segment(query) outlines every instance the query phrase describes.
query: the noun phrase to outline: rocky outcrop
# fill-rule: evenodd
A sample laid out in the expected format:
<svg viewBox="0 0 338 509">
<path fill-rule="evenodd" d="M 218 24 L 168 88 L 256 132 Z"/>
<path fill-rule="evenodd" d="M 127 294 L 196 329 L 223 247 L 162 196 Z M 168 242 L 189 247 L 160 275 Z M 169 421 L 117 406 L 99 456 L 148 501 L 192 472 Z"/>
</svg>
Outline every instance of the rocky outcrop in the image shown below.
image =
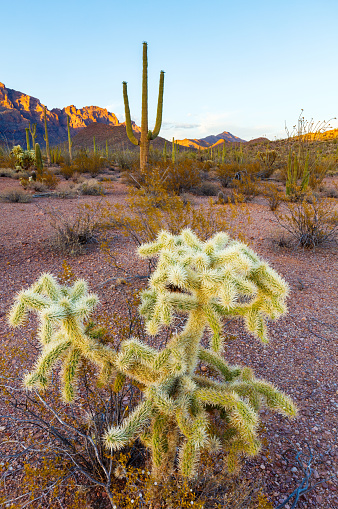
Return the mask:
<svg viewBox="0 0 338 509">
<path fill-rule="evenodd" d="M 26 137 L 25 128 L 32 124 L 37 124 L 37 142 L 44 147 L 44 106 L 38 99 L 15 90 L 6 88 L 4 84 L 0 82 L 0 141 L 10 145 L 19 144 L 25 146 L 26 142 Z M 62 109 L 55 108 L 51 110 L 46 110 L 48 126 L 48 131 L 50 143 L 54 145 L 67 140 L 67 114 L 70 118 L 71 135 L 73 135 L 83 128 L 93 123 L 98 123 L 113 126 L 120 125 L 117 117 L 106 109 L 95 106 L 87 106 L 78 110 L 73 104 Z"/>
</svg>

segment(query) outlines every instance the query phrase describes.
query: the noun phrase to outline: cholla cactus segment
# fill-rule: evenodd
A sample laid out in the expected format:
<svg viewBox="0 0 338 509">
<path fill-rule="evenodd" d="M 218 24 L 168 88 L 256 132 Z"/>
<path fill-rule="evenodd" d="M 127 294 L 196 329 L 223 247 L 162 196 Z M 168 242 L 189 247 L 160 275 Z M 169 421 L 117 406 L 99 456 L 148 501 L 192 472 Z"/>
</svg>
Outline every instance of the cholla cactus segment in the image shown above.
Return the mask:
<svg viewBox="0 0 338 509">
<path fill-rule="evenodd" d="M 147 321 L 147 329 L 150 334 L 156 334 L 162 325 L 168 325 L 175 311 L 190 313 L 192 307 L 199 307 L 205 318 L 205 325 L 209 326 L 215 335 L 213 342 L 215 350 L 221 349 L 220 335 L 221 319 L 225 316 L 243 316 L 248 330 L 263 341 L 267 341 L 266 324 L 267 318 L 275 319 L 286 311 L 285 300 L 288 293 L 288 285 L 275 271 L 257 257 L 255 253 L 243 243 L 230 240 L 226 233 L 219 233 L 206 242 L 200 241 L 194 233 L 187 229 L 177 236 L 164 231 L 160 233 L 155 242 L 140 246 L 139 253 L 144 257 L 159 256 L 157 268 L 150 279 L 150 289 L 143 294 L 141 309 Z"/>
<path fill-rule="evenodd" d="M 84 320 L 90 316 L 98 302 L 97 296 L 89 294 L 87 284 L 81 280 L 76 282 L 72 287 L 60 286 L 55 278 L 49 274 L 43 274 L 31 288 L 18 294 L 16 302 L 11 311 L 9 319 L 13 326 L 20 325 L 29 311 L 36 311 L 40 320 L 38 336 L 43 346 L 41 354 L 33 372 L 26 377 L 25 382 L 28 389 L 37 386 L 45 388 L 48 383 L 50 372 L 58 362 L 62 362 L 62 393 L 66 401 L 72 401 L 76 394 L 76 384 L 78 376 L 78 368 L 81 357 L 85 357 L 101 367 L 102 371 L 107 371 L 107 366 L 114 364 L 115 353 L 87 334 Z"/>
</svg>

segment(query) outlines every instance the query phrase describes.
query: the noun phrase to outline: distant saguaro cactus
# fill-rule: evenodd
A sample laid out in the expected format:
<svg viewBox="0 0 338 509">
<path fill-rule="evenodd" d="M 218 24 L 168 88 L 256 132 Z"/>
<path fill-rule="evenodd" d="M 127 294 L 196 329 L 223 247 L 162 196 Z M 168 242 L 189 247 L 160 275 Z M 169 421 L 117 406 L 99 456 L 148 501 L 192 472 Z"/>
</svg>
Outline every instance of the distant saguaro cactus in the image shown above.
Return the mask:
<svg viewBox="0 0 338 509">
<path fill-rule="evenodd" d="M 47 123 L 46 106 L 44 106 L 44 121 L 45 133 L 44 138 L 46 145 L 46 149 L 47 161 L 49 165 L 51 161 L 50 152 L 49 141 L 48 134 Z"/>
<path fill-rule="evenodd" d="M 180 472 L 189 478 L 196 474 L 200 454 L 203 449 L 211 451 L 224 450 L 229 471 L 236 469 L 238 455 L 255 455 L 261 447 L 257 434 L 258 412 L 262 404 L 287 416 L 296 416 L 296 409 L 290 398 L 267 382 L 257 379 L 249 367 L 230 366 L 223 357 L 222 318 L 242 317 L 247 329 L 263 341 L 267 341 L 266 320 L 275 319 L 286 312 L 285 300 L 288 293 L 288 287 L 284 280 L 248 247 L 242 243 L 230 240 L 227 234 L 220 233 L 203 243 L 189 230 L 184 230 L 177 237 L 163 230 L 154 242 L 140 246 L 139 253 L 144 258 L 159 257 L 157 268 L 150 278 L 149 287 L 142 294 L 141 314 L 145 317 L 147 330 L 150 335 L 157 335 L 162 325 L 169 325 L 177 312 L 188 316 L 183 330 L 172 335 L 164 349 L 158 350 L 134 338 L 122 341 L 118 352 L 103 343 L 87 330 L 86 321 L 97 304 L 96 296 L 88 293 L 86 282 L 79 280 L 71 288 L 59 285 L 51 275 L 45 274 L 29 289 L 19 293 L 10 315 L 11 325 L 17 326 L 24 322 L 28 310 L 35 310 L 40 316 L 39 338 L 42 344 L 42 351 L 32 373 L 26 376 L 25 383 L 28 388 L 47 387 L 52 369 L 62 361 L 62 392 L 65 400 L 71 402 L 76 398 L 76 384 L 81 368 L 81 359 L 85 358 L 101 368 L 101 383 L 113 384 L 114 390 L 119 390 L 127 377 L 142 390 L 144 397 L 119 426 L 113 426 L 107 429 L 104 437 L 107 447 L 116 451 L 138 438 L 152 451 L 153 477 L 160 480 L 168 478 L 174 468 L 177 449 Z M 198 363 L 202 363 L 217 373 L 217 378 L 199 374 Z M 205 331 L 209 331 L 209 345 L 203 347 L 201 343 Z"/>
<path fill-rule="evenodd" d="M 35 158 L 38 177 L 39 175 L 41 178 L 43 171 L 43 164 L 40 146 L 39 145 L 37 142 L 35 145 Z"/>
<path fill-rule="evenodd" d="M 32 147 L 34 151 L 35 149 L 36 138 L 36 134 L 37 124 L 36 123 L 31 125 L 29 122 L 29 130 L 32 137 Z"/>
<path fill-rule="evenodd" d="M 30 143 L 29 134 L 30 130 L 29 132 L 29 127 L 27 128 L 25 128 L 26 134 L 26 139 L 27 151 L 30 151 Z"/>
<path fill-rule="evenodd" d="M 67 117 L 67 124 L 68 138 L 68 142 L 69 154 L 70 162 L 72 162 L 72 144 L 70 132 L 70 118 L 68 114 Z"/>
<path fill-rule="evenodd" d="M 162 122 L 163 102 L 164 80 L 164 71 L 160 71 L 159 91 L 157 113 L 155 126 L 153 131 L 148 130 L 148 70 L 147 47 L 147 43 L 143 42 L 143 63 L 142 86 L 142 104 L 141 127 L 141 136 L 139 141 L 133 133 L 127 90 L 127 82 L 123 82 L 123 93 L 125 109 L 126 125 L 126 129 L 129 140 L 135 145 L 140 145 L 140 166 L 141 170 L 145 169 L 148 163 L 149 153 L 149 147 L 150 141 L 155 139 L 159 134 Z"/>
</svg>

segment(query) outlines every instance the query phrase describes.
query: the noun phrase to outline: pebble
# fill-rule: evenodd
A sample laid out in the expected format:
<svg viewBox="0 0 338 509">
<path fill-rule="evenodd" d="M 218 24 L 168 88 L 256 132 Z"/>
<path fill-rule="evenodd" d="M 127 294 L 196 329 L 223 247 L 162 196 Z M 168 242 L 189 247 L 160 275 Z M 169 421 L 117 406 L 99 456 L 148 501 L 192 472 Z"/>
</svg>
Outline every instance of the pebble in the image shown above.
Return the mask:
<svg viewBox="0 0 338 509">
<path fill-rule="evenodd" d="M 299 471 L 298 470 L 296 467 L 292 467 L 291 470 L 294 474 L 295 473 Z"/>
</svg>

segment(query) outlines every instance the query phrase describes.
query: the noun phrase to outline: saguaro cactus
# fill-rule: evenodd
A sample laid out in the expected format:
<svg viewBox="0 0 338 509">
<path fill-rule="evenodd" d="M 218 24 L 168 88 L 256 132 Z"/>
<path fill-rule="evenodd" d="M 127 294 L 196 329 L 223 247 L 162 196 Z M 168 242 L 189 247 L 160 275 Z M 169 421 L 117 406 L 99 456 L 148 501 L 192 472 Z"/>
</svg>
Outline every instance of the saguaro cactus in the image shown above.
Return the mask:
<svg viewBox="0 0 338 509">
<path fill-rule="evenodd" d="M 43 275 L 33 287 L 19 294 L 10 317 L 11 324 L 15 326 L 23 322 L 28 310 L 36 310 L 40 315 L 39 337 L 42 344 L 42 352 L 33 372 L 26 377 L 25 383 L 28 388 L 48 386 L 48 377 L 53 367 L 62 361 L 62 383 L 64 399 L 71 402 L 76 394 L 76 381 L 82 356 L 100 366 L 102 380 L 111 383 L 115 372 L 114 389 L 122 387 L 126 376 L 143 390 L 144 397 L 121 424 L 107 429 L 104 437 L 107 448 L 119 450 L 138 437 L 152 451 L 153 475 L 156 479 L 166 479 L 174 468 L 177 449 L 181 473 L 188 477 L 195 476 L 201 450 L 223 450 L 226 456 L 229 472 L 236 468 L 238 455 L 254 455 L 261 449 L 257 434 L 258 412 L 262 404 L 287 416 L 296 416 L 296 409 L 290 398 L 266 381 L 257 379 L 249 367 L 229 366 L 223 355 L 222 318 L 242 317 L 247 329 L 263 341 L 267 341 L 266 322 L 268 318 L 275 319 L 286 311 L 285 300 L 289 289 L 284 280 L 243 243 L 230 240 L 227 234 L 220 233 L 203 243 L 188 229 L 175 237 L 166 231 L 161 232 L 155 242 L 141 246 L 138 253 L 145 258 L 159 256 L 157 267 L 150 279 L 148 289 L 143 292 L 140 312 L 145 317 L 147 330 L 150 335 L 156 335 L 162 325 L 170 325 L 176 312 L 188 316 L 182 332 L 174 333 L 164 349 L 158 350 L 134 338 L 121 342 L 119 353 L 90 337 L 86 329 L 85 322 L 97 302 L 96 296 L 89 294 L 84 281 L 78 281 L 70 288 L 59 286 L 51 275 Z M 198 366 L 201 362 L 213 370 L 218 376 L 201 375 Z M 202 346 L 201 341 L 205 331 L 209 332 L 209 346 Z"/>
<path fill-rule="evenodd" d="M 31 125 L 29 122 L 29 130 L 32 137 L 32 147 L 34 151 L 35 149 L 36 138 L 36 134 L 37 124 L 36 123 Z"/>
<path fill-rule="evenodd" d="M 29 131 L 29 127 L 27 128 L 25 128 L 26 134 L 26 139 L 27 151 L 30 151 L 30 146 Z"/>
<path fill-rule="evenodd" d="M 149 151 L 149 146 L 150 140 L 154 140 L 158 135 L 160 131 L 162 121 L 163 103 L 164 79 L 164 71 L 160 71 L 159 91 L 157 113 L 155 126 L 153 131 L 148 130 L 148 70 L 147 47 L 147 43 L 143 42 L 143 63 L 142 86 L 142 104 L 141 127 L 141 136 L 139 141 L 134 134 L 132 128 L 130 111 L 127 90 L 127 82 L 123 82 L 123 93 L 125 109 L 126 125 L 126 129 L 129 140 L 135 145 L 140 145 L 140 166 L 141 170 L 145 169 L 148 163 Z"/>
<path fill-rule="evenodd" d="M 50 151 L 48 134 L 47 123 L 46 106 L 44 106 L 44 121 L 45 133 L 44 138 L 46 145 L 46 149 L 47 161 L 49 165 L 51 160 L 50 155 Z"/>
<path fill-rule="evenodd" d="M 40 146 L 39 145 L 37 142 L 35 145 L 35 159 L 36 163 L 37 173 L 39 177 L 42 177 L 43 171 L 43 164 Z"/>
<path fill-rule="evenodd" d="M 67 124 L 68 138 L 68 142 L 69 154 L 70 162 L 72 162 L 72 144 L 70 132 L 70 118 L 68 114 L 67 117 Z"/>
</svg>

